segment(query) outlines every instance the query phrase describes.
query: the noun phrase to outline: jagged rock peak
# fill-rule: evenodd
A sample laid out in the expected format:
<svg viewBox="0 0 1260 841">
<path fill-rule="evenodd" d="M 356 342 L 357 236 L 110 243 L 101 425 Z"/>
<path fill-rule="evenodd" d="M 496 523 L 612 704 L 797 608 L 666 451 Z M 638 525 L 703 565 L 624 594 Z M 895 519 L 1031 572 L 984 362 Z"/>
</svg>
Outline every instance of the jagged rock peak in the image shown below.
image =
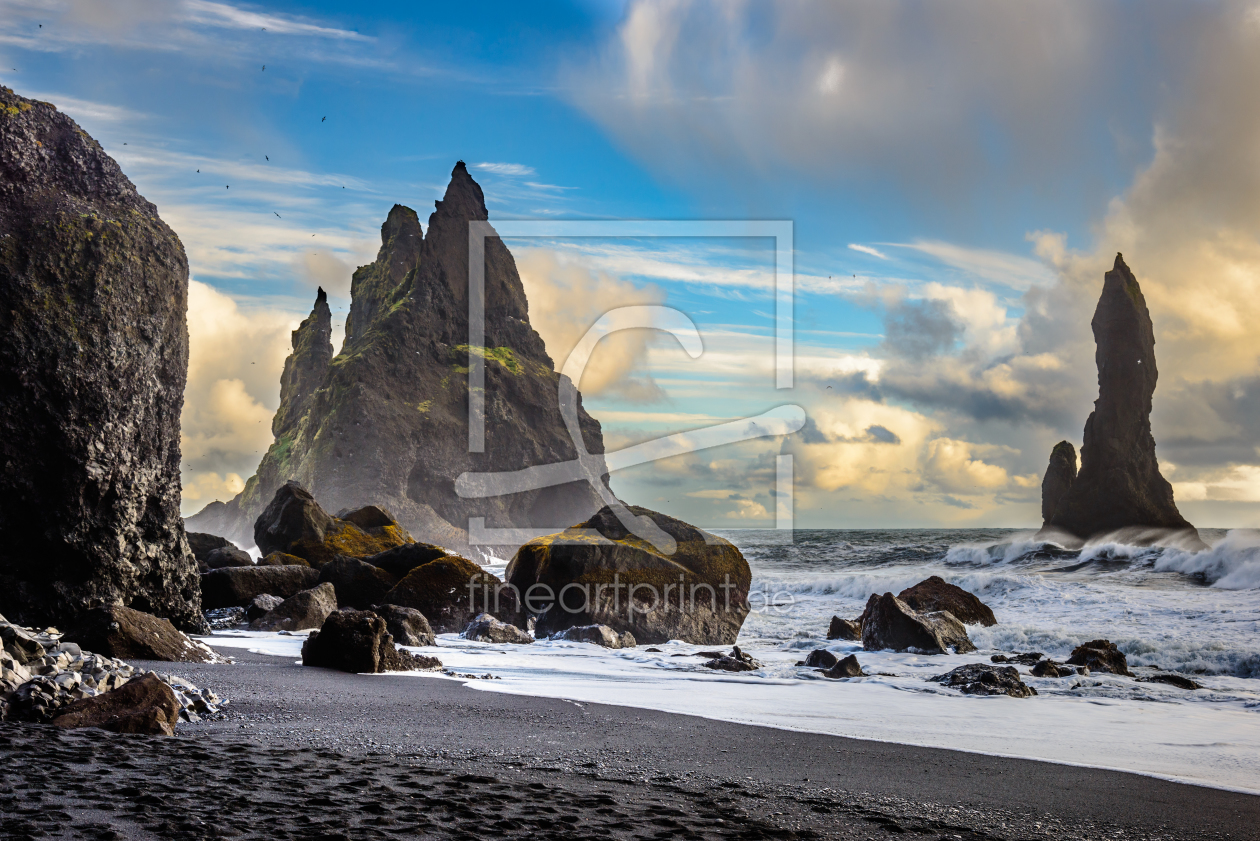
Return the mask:
<svg viewBox="0 0 1260 841">
<path fill-rule="evenodd" d="M 188 358 L 187 310 L 188 264 L 181 242 L 95 140 L 55 107 L 0 90 L 0 361 L 0 613 L 27 626 L 69 625 L 82 613 L 99 605 L 123 605 L 168 618 L 183 630 L 202 627 L 197 568 L 180 521 L 180 421 Z"/>
<path fill-rule="evenodd" d="M 1153 326 L 1140 285 L 1119 253 L 1111 270 L 1105 274 L 1103 289 L 1091 324 L 1096 343 L 1099 396 L 1085 426 L 1080 471 L 1054 506 L 1042 529 L 1052 528 L 1084 540 L 1128 527 L 1186 532 L 1185 541 L 1200 542 L 1196 531 L 1180 514 L 1174 502 L 1172 487 L 1160 473 L 1150 422 L 1153 396 L 1158 376 L 1155 358 Z M 1066 470 L 1056 466 L 1052 456 L 1053 480 L 1049 472 L 1046 480 L 1053 488 L 1069 477 Z M 1043 514 L 1049 501 L 1043 495 Z"/>
<path fill-rule="evenodd" d="M 291 334 L 293 351 L 286 360 L 281 379 L 280 405 L 273 419 L 272 430 L 278 438 L 294 430 L 307 411 L 313 394 L 322 384 L 333 357 L 331 313 L 323 287 L 318 290 L 316 301 L 311 313 Z"/>
<path fill-rule="evenodd" d="M 423 244 L 423 234 L 416 211 L 400 204 L 394 204 L 381 228 L 381 246 L 375 261 L 356 270 L 352 278 L 351 293 L 351 306 L 346 323 L 346 346 L 352 350 L 361 346 L 370 330 L 379 320 L 405 293 L 406 282 L 418 265 Z"/>
</svg>

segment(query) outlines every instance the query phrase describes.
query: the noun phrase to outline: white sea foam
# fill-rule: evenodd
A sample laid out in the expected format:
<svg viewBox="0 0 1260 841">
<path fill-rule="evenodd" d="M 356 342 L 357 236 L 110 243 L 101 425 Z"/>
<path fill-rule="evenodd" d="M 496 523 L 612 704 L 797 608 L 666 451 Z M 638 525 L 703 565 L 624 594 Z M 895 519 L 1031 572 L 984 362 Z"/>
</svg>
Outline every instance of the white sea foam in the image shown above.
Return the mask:
<svg viewBox="0 0 1260 841">
<path fill-rule="evenodd" d="M 1194 552 L 1172 549 L 1165 552 L 1154 562 L 1155 569 L 1163 571 L 1174 571 L 1201 577 L 1215 588 L 1240 590 L 1260 588 L 1260 533 L 1253 530 L 1230 530 L 1224 539 L 1206 551 Z"/>
</svg>

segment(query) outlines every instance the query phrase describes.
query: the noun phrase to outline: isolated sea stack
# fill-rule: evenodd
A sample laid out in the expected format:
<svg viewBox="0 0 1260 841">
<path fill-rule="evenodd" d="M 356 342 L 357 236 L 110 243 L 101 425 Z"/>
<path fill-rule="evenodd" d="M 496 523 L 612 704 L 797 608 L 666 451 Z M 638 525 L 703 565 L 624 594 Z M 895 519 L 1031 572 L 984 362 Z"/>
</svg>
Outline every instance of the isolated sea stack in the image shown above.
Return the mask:
<svg viewBox="0 0 1260 841">
<path fill-rule="evenodd" d="M 539 336 L 530 326 L 526 299 L 512 255 L 496 236 L 485 240 L 485 341 L 471 351 L 485 363 L 485 449 L 469 453 L 469 220 L 488 220 L 482 190 L 460 161 L 424 233 L 414 210 L 395 204 L 382 228 L 382 245 L 376 261 L 354 272 L 344 346 L 333 358 L 330 314 L 322 292 L 310 317 L 293 334 L 293 353 L 286 363 L 280 405 L 273 423 L 275 440 L 241 494 L 226 504 L 215 503 L 189 519 L 189 529 L 223 535 L 248 545 L 253 540 L 254 522 L 282 485 L 294 479 L 329 511 L 375 504 L 388 511 L 415 539 L 457 550 L 467 550 L 469 517 L 484 517 L 486 527 L 560 529 L 587 518 L 604 504 L 586 482 L 483 499 L 460 499 L 454 481 L 463 472 L 501 472 L 574 459 L 578 455 L 558 409 L 559 378 Z M 578 406 L 581 431 L 589 453 L 603 453 L 601 427 Z"/>
<path fill-rule="evenodd" d="M 1203 546 L 1196 530 L 1178 512 L 1170 483 L 1160 473 L 1149 419 L 1157 377 L 1152 322 L 1138 281 L 1118 253 L 1113 269 L 1106 273 L 1103 290 L 1091 324 L 1097 347 L 1099 396 L 1085 426 L 1079 474 L 1072 444 L 1062 441 L 1054 448 L 1043 484 L 1043 526 L 1040 535 L 1074 544 L 1124 529 L 1124 542 L 1149 543 L 1172 540 L 1188 548 Z"/>
<path fill-rule="evenodd" d="M 0 86 L 0 614 L 25 626 L 68 625 L 92 606 L 121 605 L 167 618 L 183 630 L 201 627 L 197 569 L 180 520 L 179 423 L 187 370 L 188 344 L 186 321 L 188 267 L 181 241 L 96 142 L 51 104 L 27 100 Z"/>
</svg>

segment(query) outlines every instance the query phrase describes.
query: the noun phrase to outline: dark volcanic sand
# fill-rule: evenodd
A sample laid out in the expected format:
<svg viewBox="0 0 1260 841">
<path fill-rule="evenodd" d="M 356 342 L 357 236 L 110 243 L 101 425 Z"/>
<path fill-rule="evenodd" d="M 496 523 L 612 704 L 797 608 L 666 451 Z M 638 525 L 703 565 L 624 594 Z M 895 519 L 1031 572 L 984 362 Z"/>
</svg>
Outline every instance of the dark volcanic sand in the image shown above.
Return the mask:
<svg viewBox="0 0 1260 841">
<path fill-rule="evenodd" d="M 290 660 L 227 650 L 235 665 L 136 663 L 161 672 L 173 671 L 232 700 L 221 720 L 181 725 L 175 738 L 120 736 L 89 730 L 64 733 L 46 727 L 0 724 L 0 838 L 525 838 L 932 838 L 1260 838 L 1260 798 L 1113 772 L 744 726 L 659 712 L 477 691 L 447 679 L 351 675 L 297 666 Z"/>
</svg>

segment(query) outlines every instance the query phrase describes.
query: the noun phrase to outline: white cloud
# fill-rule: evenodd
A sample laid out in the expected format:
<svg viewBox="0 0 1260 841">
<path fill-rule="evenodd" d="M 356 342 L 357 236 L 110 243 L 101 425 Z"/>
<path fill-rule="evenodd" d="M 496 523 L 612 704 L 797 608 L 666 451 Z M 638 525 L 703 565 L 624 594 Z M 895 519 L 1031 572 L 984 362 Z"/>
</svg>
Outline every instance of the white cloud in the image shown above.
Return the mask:
<svg viewBox="0 0 1260 841">
<path fill-rule="evenodd" d="M 920 240 L 910 243 L 886 243 L 890 246 L 909 249 L 928 255 L 952 267 L 960 270 L 973 280 L 988 282 L 1018 290 L 1025 290 L 1036 285 L 1052 285 L 1056 279 L 1052 270 L 1039 261 L 1001 251 L 969 248 L 946 242 Z"/>
<path fill-rule="evenodd" d="M 484 162 L 475 164 L 474 169 L 501 175 L 519 177 L 534 175 L 537 171 L 532 167 L 514 163 L 498 163 Z M 547 185 L 531 185 L 547 189 L 557 189 Z"/>
<path fill-rule="evenodd" d="M 849 243 L 848 248 L 852 250 L 870 255 L 884 260 L 888 259 L 887 255 L 872 247 L 864 245 Z"/>
<path fill-rule="evenodd" d="M 352 31 L 310 23 L 303 19 L 285 15 L 265 14 L 254 12 L 232 5 L 201 0 L 183 0 L 182 6 L 185 11 L 184 19 L 189 23 L 240 29 L 266 31 L 273 34 L 306 36 L 337 40 L 370 42 L 377 39 Z"/>
</svg>

